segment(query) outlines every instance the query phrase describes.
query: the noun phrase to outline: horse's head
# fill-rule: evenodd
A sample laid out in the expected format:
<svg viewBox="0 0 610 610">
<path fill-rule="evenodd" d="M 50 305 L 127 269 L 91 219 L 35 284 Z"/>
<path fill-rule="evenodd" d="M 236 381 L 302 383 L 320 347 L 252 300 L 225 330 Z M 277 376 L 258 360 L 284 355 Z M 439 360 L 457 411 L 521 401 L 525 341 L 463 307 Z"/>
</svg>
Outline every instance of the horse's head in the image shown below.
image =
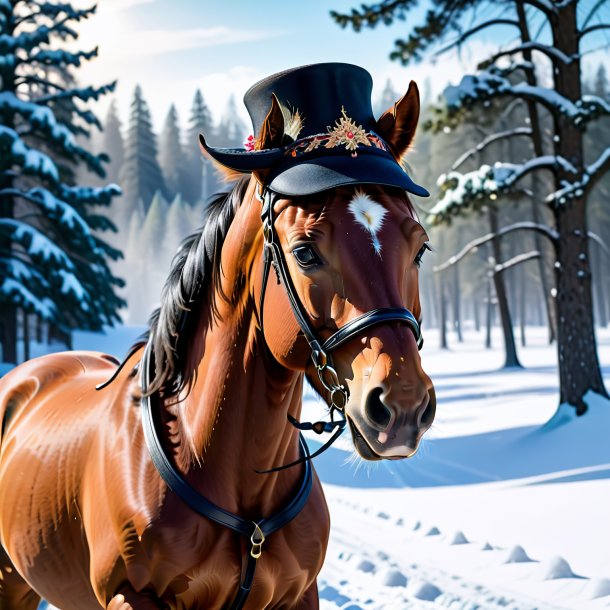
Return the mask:
<svg viewBox="0 0 610 610">
<path fill-rule="evenodd" d="M 323 341 L 360 316 L 377 309 L 409 310 L 418 321 L 421 316 L 418 282 L 418 269 L 429 239 L 419 223 L 405 194 L 397 189 L 377 186 L 340 187 L 314 196 L 292 199 L 280 199 L 275 202 L 276 231 L 294 288 L 317 336 Z M 332 366 L 336 369 L 339 381 L 346 384 L 349 397 L 345 410 L 357 452 L 366 459 L 403 458 L 414 454 L 422 436 L 432 423 L 435 412 L 435 395 L 431 380 L 423 370 L 413 327 L 400 321 L 389 320 L 386 324 L 382 321 L 359 332 L 331 353 Z M 310 381 L 326 399 L 330 401 L 329 391 L 324 388 L 310 359 L 311 350 L 292 311 L 284 287 L 271 280 L 265 297 L 264 328 L 266 342 L 276 359 L 289 368 L 305 368 Z"/>
<path fill-rule="evenodd" d="M 343 64 L 321 64 L 288 71 L 260 82 L 247 93 L 245 99 L 258 137 L 251 139 L 251 153 L 210 148 L 202 139 L 202 148 L 227 168 L 253 171 L 262 208 L 264 248 L 268 262 L 272 260 L 281 283 L 276 283 L 274 271 L 267 282 L 264 274 L 254 283 L 264 295 L 261 320 L 266 344 L 277 361 L 291 370 L 304 370 L 310 381 L 332 406 L 345 412 L 357 451 L 364 459 L 396 459 L 412 456 L 434 417 L 436 400 L 432 383 L 422 368 L 418 348 L 421 344 L 418 269 L 428 241 L 405 191 L 422 194 L 427 192 L 413 183 L 399 163 L 413 138 L 419 115 L 419 96 L 414 82 L 405 96 L 377 120 L 373 117 L 370 102 L 371 77 L 363 69 Z M 330 119 L 344 98 L 346 104 L 332 126 Z M 304 95 L 314 89 L 318 95 Z"/>
</svg>

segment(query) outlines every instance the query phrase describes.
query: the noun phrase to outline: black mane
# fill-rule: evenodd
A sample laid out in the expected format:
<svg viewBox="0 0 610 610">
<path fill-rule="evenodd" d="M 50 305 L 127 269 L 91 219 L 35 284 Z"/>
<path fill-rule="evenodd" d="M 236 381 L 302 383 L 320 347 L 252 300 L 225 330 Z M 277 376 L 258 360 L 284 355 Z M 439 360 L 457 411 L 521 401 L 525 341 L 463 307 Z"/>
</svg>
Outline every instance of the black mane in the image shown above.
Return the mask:
<svg viewBox="0 0 610 610">
<path fill-rule="evenodd" d="M 161 391 L 167 396 L 176 394 L 191 384 L 195 371 L 187 369 L 187 353 L 195 326 L 202 313 L 202 307 L 206 302 L 210 313 L 215 316 L 214 299 L 210 297 L 212 287 L 218 285 L 220 270 L 220 252 L 224 239 L 244 196 L 249 180 L 248 175 L 237 182 L 230 192 L 218 195 L 207 205 L 202 228 L 185 239 L 179 247 L 171 263 L 171 269 L 162 291 L 160 307 L 154 311 L 149 320 L 149 330 L 146 336 L 153 349 L 155 364 L 155 373 L 146 393 Z"/>
</svg>

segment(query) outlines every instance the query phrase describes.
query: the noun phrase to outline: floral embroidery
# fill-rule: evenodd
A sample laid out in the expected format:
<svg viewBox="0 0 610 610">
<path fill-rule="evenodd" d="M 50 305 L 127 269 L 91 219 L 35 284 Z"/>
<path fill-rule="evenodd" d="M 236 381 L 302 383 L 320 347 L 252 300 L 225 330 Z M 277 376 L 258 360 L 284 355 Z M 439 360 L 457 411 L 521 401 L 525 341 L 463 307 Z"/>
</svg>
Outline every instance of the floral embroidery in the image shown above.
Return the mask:
<svg viewBox="0 0 610 610">
<path fill-rule="evenodd" d="M 255 146 L 256 142 L 255 138 L 253 134 L 250 134 L 244 142 L 243 147 L 244 145 L 244 149 L 248 152 L 252 152 L 255 151 Z"/>
<path fill-rule="evenodd" d="M 372 146 L 368 138 L 368 133 L 364 130 L 362 126 L 356 124 L 352 119 L 347 116 L 343 106 L 341 110 L 342 117 L 336 121 L 336 126 L 333 128 L 328 127 L 329 133 L 329 138 L 325 145 L 326 148 L 332 148 L 343 145 L 349 151 L 355 152 L 359 145 Z"/>
</svg>

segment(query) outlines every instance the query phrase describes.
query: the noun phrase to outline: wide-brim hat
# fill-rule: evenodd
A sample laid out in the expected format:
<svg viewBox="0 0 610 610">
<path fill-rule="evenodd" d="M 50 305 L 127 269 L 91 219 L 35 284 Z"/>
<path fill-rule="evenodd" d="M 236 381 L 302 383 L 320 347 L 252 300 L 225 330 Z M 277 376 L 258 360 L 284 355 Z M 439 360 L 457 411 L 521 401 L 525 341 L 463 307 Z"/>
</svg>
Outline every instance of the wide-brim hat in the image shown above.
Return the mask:
<svg viewBox="0 0 610 610">
<path fill-rule="evenodd" d="M 244 95 L 244 102 L 252 120 L 253 132 L 241 149 L 214 148 L 208 145 L 203 135 L 199 136 L 202 150 L 223 166 L 237 172 L 264 172 L 266 186 L 275 192 L 288 196 L 308 195 L 332 188 L 352 184 L 374 184 L 397 187 L 419 196 L 429 196 L 428 191 L 413 181 L 395 156 L 396 152 L 378 131 L 371 103 L 372 77 L 365 69 L 354 65 L 339 63 L 325 63 L 299 67 L 275 74 L 253 85 Z"/>
</svg>

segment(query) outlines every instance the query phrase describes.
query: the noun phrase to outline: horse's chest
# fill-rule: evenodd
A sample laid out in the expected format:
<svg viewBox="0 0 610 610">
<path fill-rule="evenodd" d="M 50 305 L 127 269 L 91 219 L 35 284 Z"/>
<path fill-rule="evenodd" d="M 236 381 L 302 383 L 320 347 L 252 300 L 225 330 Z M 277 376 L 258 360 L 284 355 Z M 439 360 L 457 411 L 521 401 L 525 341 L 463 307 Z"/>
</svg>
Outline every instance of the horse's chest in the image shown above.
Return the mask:
<svg viewBox="0 0 610 610">
<path fill-rule="evenodd" d="M 175 523 L 144 536 L 141 542 L 149 547 L 154 572 L 150 576 L 158 584 L 157 594 L 170 609 L 192 610 L 202 608 L 220 610 L 229 606 L 240 585 L 250 547 L 246 540 L 233 532 L 220 528 L 198 517 L 190 518 L 186 517 L 177 529 Z M 257 563 L 253 586 L 246 608 L 294 607 L 314 581 L 323 561 L 326 544 L 325 523 L 315 523 L 307 510 L 283 529 L 269 536 L 263 545 L 262 554 Z"/>
</svg>

